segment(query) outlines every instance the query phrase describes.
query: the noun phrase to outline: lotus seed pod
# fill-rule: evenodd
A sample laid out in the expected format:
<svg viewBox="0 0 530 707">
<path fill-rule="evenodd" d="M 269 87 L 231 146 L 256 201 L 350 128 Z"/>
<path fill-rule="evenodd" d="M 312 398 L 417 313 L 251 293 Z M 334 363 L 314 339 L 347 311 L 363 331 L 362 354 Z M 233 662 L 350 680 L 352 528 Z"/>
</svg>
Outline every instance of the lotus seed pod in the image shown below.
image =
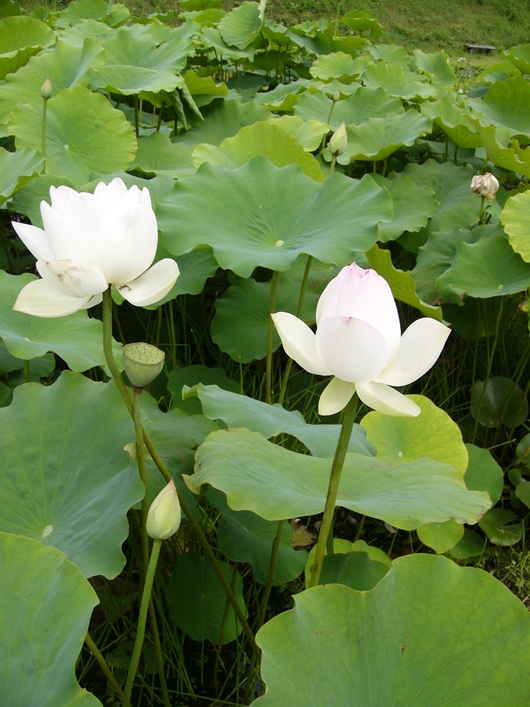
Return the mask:
<svg viewBox="0 0 530 707">
<path fill-rule="evenodd" d="M 40 90 L 42 98 L 45 100 L 47 100 L 51 98 L 53 94 L 53 90 L 51 81 L 49 77 L 47 77 Z"/>
<path fill-rule="evenodd" d="M 123 362 L 125 371 L 133 386 L 138 388 L 142 388 L 146 386 L 156 378 L 162 370 L 165 357 L 165 353 L 156 347 L 147 343 L 140 342 L 125 345 L 123 349 Z"/>
</svg>

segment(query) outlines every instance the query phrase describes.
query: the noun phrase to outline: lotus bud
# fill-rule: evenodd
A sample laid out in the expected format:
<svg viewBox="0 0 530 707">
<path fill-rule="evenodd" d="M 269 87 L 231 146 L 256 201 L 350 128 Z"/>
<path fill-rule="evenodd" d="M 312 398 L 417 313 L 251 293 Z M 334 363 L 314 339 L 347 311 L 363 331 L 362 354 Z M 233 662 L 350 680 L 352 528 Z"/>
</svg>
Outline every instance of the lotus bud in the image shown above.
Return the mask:
<svg viewBox="0 0 530 707">
<path fill-rule="evenodd" d="M 181 509 L 174 481 L 173 478 L 167 485 L 157 496 L 152 503 L 148 513 L 146 524 L 146 529 L 149 536 L 156 540 L 165 540 L 169 538 L 177 532 L 181 523 Z"/>
<path fill-rule="evenodd" d="M 165 353 L 156 347 L 149 344 L 140 342 L 125 345 L 123 349 L 123 362 L 125 371 L 132 385 L 138 388 L 143 388 L 153 381 L 159 374 L 162 370 L 165 357 Z"/>
<path fill-rule="evenodd" d="M 346 126 L 344 121 L 335 132 L 332 136 L 328 144 L 329 149 L 332 155 L 337 156 L 342 155 L 345 151 L 347 147 L 347 135 Z"/>
<path fill-rule="evenodd" d="M 484 175 L 475 175 L 472 180 L 471 185 L 471 190 L 476 194 L 486 198 L 490 201 L 494 200 L 495 195 L 499 188 L 499 182 L 493 174 L 489 173 L 485 173 Z"/>
<path fill-rule="evenodd" d="M 49 77 L 47 77 L 40 90 L 42 98 L 45 100 L 49 100 L 52 96 L 53 94 L 53 90 L 51 81 Z"/>
<path fill-rule="evenodd" d="M 340 91 L 341 90 L 337 89 L 332 98 L 333 102 L 337 102 L 339 101 L 341 96 Z"/>
</svg>

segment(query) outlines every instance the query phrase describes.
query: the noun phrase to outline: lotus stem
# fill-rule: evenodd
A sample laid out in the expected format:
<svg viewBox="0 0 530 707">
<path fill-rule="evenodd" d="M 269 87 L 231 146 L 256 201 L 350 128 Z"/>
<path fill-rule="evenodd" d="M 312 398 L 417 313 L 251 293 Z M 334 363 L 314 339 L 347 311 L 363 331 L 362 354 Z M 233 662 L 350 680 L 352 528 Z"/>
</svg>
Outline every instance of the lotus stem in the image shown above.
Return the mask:
<svg viewBox="0 0 530 707">
<path fill-rule="evenodd" d="M 358 399 L 355 393 L 344 410 L 342 425 L 333 461 L 324 512 L 320 528 L 315 557 L 309 582 L 309 588 L 318 585 L 325 555 L 328 538 L 332 527 L 336 502 L 341 475 L 357 411 Z"/>
<path fill-rule="evenodd" d="M 266 365 L 266 380 L 265 401 L 270 404 L 272 401 L 272 356 L 274 325 L 272 317 L 269 317 L 268 328 L 268 339 Z M 279 274 L 277 271 L 274 271 L 271 281 L 270 292 L 269 314 L 275 313 L 276 303 L 276 293 Z"/>
<path fill-rule="evenodd" d="M 105 676 L 120 699 L 123 700 L 124 694 L 122 689 L 114 677 L 108 665 L 91 636 L 87 633 L 85 637 L 85 643 L 87 647 L 93 655 Z"/>
<path fill-rule="evenodd" d="M 130 702 L 134 680 L 136 675 L 144 639 L 147 615 L 151 594 L 154 577 L 162 543 L 160 539 L 154 539 L 153 545 L 145 579 L 137 628 L 137 633 L 124 691 L 124 697 L 122 703 L 123 707 L 130 707 Z"/>
</svg>

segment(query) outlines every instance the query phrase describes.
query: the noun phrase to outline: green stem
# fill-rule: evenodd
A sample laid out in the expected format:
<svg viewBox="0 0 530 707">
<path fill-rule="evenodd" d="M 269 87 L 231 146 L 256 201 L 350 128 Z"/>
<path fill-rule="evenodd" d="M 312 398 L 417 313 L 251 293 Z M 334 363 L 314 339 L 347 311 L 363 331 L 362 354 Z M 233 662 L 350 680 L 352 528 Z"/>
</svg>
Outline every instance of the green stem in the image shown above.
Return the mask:
<svg viewBox="0 0 530 707">
<path fill-rule="evenodd" d="M 258 624 L 255 628 L 256 633 L 262 627 L 265 621 L 268 604 L 275 574 L 284 521 L 282 520 L 278 522 L 277 532 L 274 539 L 272 548 L 268 574 L 262 599 Z M 243 703 L 249 705 L 250 693 L 254 685 L 255 679 L 254 675 L 256 664 L 260 656 L 259 648 L 256 645 L 256 650 L 253 649 L 249 666 Z"/>
<path fill-rule="evenodd" d="M 97 647 L 91 636 L 87 633 L 85 637 L 85 644 L 91 652 L 96 660 L 105 676 L 120 699 L 123 699 L 124 693 L 120 686 L 114 677 L 105 659 Z"/>
<path fill-rule="evenodd" d="M 268 339 L 266 365 L 266 380 L 265 401 L 270 404 L 272 400 L 272 354 L 274 327 L 273 318 L 269 316 L 268 329 Z M 279 272 L 274 271 L 271 281 L 270 292 L 269 314 L 274 313 L 276 308 L 276 294 Z"/>
<path fill-rule="evenodd" d="M 171 707 L 171 705 L 165 675 L 164 663 L 156 615 L 154 604 L 151 597 L 149 604 L 149 614 L 154 642 L 157 665 L 164 704 L 164 707 Z"/>
<path fill-rule="evenodd" d="M 47 107 L 47 103 L 48 101 L 45 97 L 43 100 L 43 107 L 42 130 L 42 144 L 41 149 L 44 160 L 43 163 L 43 167 L 42 174 L 46 174 L 46 129 Z"/>
<path fill-rule="evenodd" d="M 184 497 L 177 488 L 178 495 L 181 507 L 204 550 L 232 606 L 237 617 L 240 622 L 252 648 L 255 644 L 254 635 L 232 589 L 229 584 L 201 527 Z M 107 291 L 103 293 L 103 344 L 107 365 L 114 380 L 120 391 L 131 416 L 134 421 L 134 406 L 127 388 L 116 365 L 112 352 L 112 303 L 109 286 Z M 143 440 L 154 462 L 164 477 L 166 481 L 170 481 L 172 477 L 158 453 L 147 431 L 142 427 Z"/>
<path fill-rule="evenodd" d="M 144 579 L 149 560 L 149 541 L 146 529 L 148 510 L 147 488 L 146 481 L 146 469 L 144 451 L 143 426 L 141 419 L 141 405 L 143 389 L 134 387 L 134 405 L 133 409 L 134 415 L 134 422 L 136 437 L 136 452 L 137 462 L 140 478 L 144 487 L 144 495 L 141 506 L 141 518 L 142 516 L 141 529 L 142 557 L 142 576 Z"/>
<path fill-rule="evenodd" d="M 122 704 L 123 707 L 130 707 L 130 702 L 134 680 L 136 675 L 144 639 L 147 615 L 156 568 L 162 543 L 160 539 L 154 539 L 153 545 L 145 580 L 140 609 L 135 642 L 126 682 Z"/>
<path fill-rule="evenodd" d="M 480 225 L 484 224 L 484 216 L 485 198 L 483 195 L 481 198 L 481 202 L 479 216 L 479 223 Z"/>
<path fill-rule="evenodd" d="M 336 501 L 342 470 L 352 431 L 357 411 L 358 398 L 355 393 L 344 410 L 342 425 L 333 461 L 324 512 L 319 532 L 315 558 L 309 582 L 309 588 L 318 585 L 325 555 L 328 536 L 332 526 Z"/>
<path fill-rule="evenodd" d="M 24 360 L 23 365 L 24 381 L 26 382 L 30 382 L 30 373 L 29 360 Z"/>
</svg>

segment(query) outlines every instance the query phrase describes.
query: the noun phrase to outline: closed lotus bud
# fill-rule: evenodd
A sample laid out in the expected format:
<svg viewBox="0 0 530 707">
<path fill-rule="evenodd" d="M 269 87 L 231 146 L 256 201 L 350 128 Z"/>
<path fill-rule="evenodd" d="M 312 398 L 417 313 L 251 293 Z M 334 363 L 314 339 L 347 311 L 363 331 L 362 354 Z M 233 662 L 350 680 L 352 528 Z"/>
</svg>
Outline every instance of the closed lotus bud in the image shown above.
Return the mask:
<svg viewBox="0 0 530 707">
<path fill-rule="evenodd" d="M 473 177 L 471 184 L 471 189 L 474 193 L 486 198 L 490 201 L 494 200 L 495 195 L 499 188 L 499 182 L 493 174 L 489 173 L 485 173 L 484 175 L 477 175 Z"/>
<path fill-rule="evenodd" d="M 347 135 L 346 126 L 344 121 L 335 132 L 332 136 L 328 144 L 329 149 L 332 155 L 337 156 L 342 155 L 345 151 L 347 147 Z"/>
<path fill-rule="evenodd" d="M 340 91 L 341 90 L 337 89 L 332 98 L 333 102 L 337 102 L 339 101 L 341 96 Z"/>
<path fill-rule="evenodd" d="M 53 90 L 51 81 L 49 77 L 47 77 L 40 90 L 42 98 L 45 100 L 47 100 L 51 98 L 53 94 Z"/>
<path fill-rule="evenodd" d="M 173 478 L 162 491 L 157 496 L 152 503 L 148 513 L 146 524 L 146 529 L 149 536 L 154 539 L 165 540 L 169 538 L 177 532 L 181 523 L 181 509 Z"/>
<path fill-rule="evenodd" d="M 142 388 L 146 386 L 156 378 L 162 370 L 165 357 L 165 353 L 156 347 L 146 343 L 135 343 L 125 345 L 123 349 L 123 362 L 125 371 L 132 385 L 138 388 Z"/>
</svg>

